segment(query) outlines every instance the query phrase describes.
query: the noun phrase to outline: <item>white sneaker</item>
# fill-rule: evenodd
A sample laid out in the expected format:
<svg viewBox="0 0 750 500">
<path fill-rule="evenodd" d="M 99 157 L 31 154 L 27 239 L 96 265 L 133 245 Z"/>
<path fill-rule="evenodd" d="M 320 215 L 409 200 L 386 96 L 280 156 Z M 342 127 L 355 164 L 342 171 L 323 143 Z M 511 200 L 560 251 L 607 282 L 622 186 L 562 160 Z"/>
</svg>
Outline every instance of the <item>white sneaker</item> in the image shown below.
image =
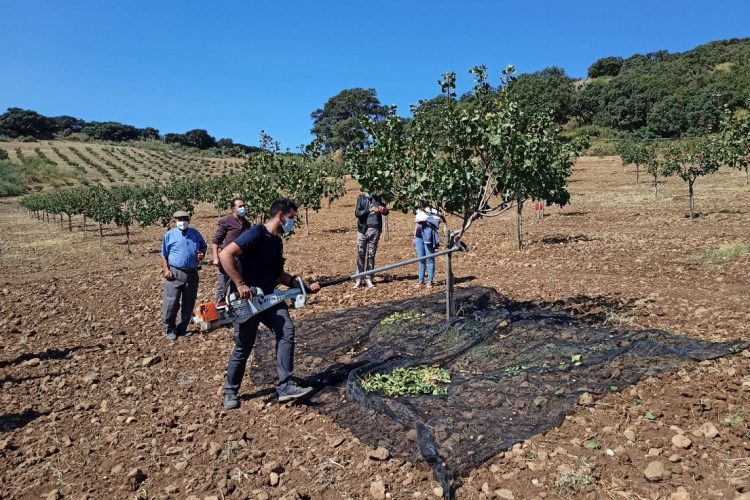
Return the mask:
<svg viewBox="0 0 750 500">
<path fill-rule="evenodd" d="M 362 281 L 361 279 L 357 279 L 354 284 L 353 289 L 358 289 L 362 287 Z"/>
<path fill-rule="evenodd" d="M 375 286 L 372 282 L 370 278 L 368 278 L 365 280 L 365 284 L 367 288 L 374 288 Z"/>
</svg>

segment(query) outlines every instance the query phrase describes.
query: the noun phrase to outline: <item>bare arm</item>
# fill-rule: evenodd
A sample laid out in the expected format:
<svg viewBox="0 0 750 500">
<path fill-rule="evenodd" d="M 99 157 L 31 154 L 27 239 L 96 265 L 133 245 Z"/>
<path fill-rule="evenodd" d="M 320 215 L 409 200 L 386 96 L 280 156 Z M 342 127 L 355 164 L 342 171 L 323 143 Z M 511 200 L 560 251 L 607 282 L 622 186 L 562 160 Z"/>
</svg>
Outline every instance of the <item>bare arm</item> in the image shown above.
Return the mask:
<svg viewBox="0 0 750 500">
<path fill-rule="evenodd" d="M 282 270 L 279 280 L 279 283 L 284 285 L 290 288 L 295 288 L 298 284 L 296 281 L 297 276 L 292 275 Z M 303 280 L 303 282 L 310 292 L 317 293 L 320 289 L 319 283 L 316 282 L 309 285 Z"/>
<path fill-rule="evenodd" d="M 173 276 L 169 268 L 168 262 L 166 258 L 162 254 L 161 259 L 161 264 L 162 274 L 165 279 L 169 280 L 173 279 Z"/>
<path fill-rule="evenodd" d="M 237 244 L 233 242 L 219 252 L 219 260 L 225 272 L 236 285 L 241 298 L 246 299 L 252 299 L 252 294 L 249 286 L 243 281 L 236 264 L 236 259 L 242 255 L 242 250 Z"/>
<path fill-rule="evenodd" d="M 220 264 L 219 255 L 219 251 L 218 244 L 214 243 L 212 243 L 212 247 L 213 263 L 216 267 Z"/>
</svg>

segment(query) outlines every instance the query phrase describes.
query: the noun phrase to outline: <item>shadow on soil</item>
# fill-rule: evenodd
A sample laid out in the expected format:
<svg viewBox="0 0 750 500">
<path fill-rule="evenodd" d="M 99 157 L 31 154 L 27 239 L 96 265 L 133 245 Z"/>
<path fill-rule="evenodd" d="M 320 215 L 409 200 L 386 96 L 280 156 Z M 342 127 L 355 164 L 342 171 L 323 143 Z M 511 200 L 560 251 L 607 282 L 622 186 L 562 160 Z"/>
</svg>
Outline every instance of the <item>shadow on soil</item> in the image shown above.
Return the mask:
<svg viewBox="0 0 750 500">
<path fill-rule="evenodd" d="M 22 428 L 33 421 L 42 416 L 49 415 L 52 411 L 41 412 L 32 409 L 24 411 L 23 413 L 13 413 L 0 415 L 0 432 L 7 432 Z"/>
<path fill-rule="evenodd" d="M 545 244 L 564 244 L 595 241 L 598 239 L 596 238 L 592 238 L 586 235 L 567 235 L 565 236 L 558 236 L 544 237 L 541 241 Z"/>
<path fill-rule="evenodd" d="M 63 349 L 51 349 L 38 353 L 25 353 L 18 356 L 14 359 L 4 361 L 0 359 L 0 368 L 18 364 L 31 359 L 38 358 L 42 361 L 65 359 L 72 353 L 81 350 L 89 350 L 91 351 L 103 349 L 105 346 L 99 344 L 92 346 L 80 346 Z"/>
</svg>

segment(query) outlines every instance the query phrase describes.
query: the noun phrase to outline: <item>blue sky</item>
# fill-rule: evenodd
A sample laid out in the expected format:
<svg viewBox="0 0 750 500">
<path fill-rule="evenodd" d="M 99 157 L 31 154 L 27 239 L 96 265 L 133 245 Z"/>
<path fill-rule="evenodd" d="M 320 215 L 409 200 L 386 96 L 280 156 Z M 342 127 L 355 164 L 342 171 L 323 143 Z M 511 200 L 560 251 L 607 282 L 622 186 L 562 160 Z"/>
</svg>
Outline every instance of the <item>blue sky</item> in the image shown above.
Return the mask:
<svg viewBox="0 0 750 500">
<path fill-rule="evenodd" d="M 212 135 L 254 145 L 262 128 L 288 148 L 310 141 L 310 113 L 342 89 L 354 87 L 375 88 L 383 104 L 395 104 L 405 114 L 410 104 L 438 93 L 437 80 L 446 70 L 459 73 L 459 91 L 470 88 L 469 67 L 485 63 L 493 76 L 510 63 L 520 72 L 534 71 L 556 64 L 573 76 L 584 76 L 589 65 L 601 56 L 623 56 L 660 50 L 683 51 L 710 40 L 750 36 L 750 0 L 696 1 L 587 0 L 509 1 L 292 1 L 260 2 L 247 1 L 71 0 L 1 0 L 0 107 L 22 106 L 49 115 L 69 114 L 90 120 L 113 120 L 140 126 L 154 126 L 165 133 L 205 127 Z"/>
</svg>

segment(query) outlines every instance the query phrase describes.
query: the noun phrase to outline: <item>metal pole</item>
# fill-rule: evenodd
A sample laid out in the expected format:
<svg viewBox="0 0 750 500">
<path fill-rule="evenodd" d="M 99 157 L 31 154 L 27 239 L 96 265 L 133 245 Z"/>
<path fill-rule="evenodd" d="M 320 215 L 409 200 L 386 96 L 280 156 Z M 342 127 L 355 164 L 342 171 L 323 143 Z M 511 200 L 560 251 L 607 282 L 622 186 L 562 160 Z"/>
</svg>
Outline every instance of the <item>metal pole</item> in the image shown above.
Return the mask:
<svg viewBox="0 0 750 500">
<path fill-rule="evenodd" d="M 333 279 L 322 282 L 320 286 L 329 286 L 375 274 L 387 271 L 396 268 L 416 263 L 420 261 L 445 255 L 449 255 L 458 251 L 468 251 L 468 247 L 464 243 L 459 241 L 452 247 L 435 253 L 398 262 L 375 269 L 354 274 L 347 277 Z"/>
</svg>

